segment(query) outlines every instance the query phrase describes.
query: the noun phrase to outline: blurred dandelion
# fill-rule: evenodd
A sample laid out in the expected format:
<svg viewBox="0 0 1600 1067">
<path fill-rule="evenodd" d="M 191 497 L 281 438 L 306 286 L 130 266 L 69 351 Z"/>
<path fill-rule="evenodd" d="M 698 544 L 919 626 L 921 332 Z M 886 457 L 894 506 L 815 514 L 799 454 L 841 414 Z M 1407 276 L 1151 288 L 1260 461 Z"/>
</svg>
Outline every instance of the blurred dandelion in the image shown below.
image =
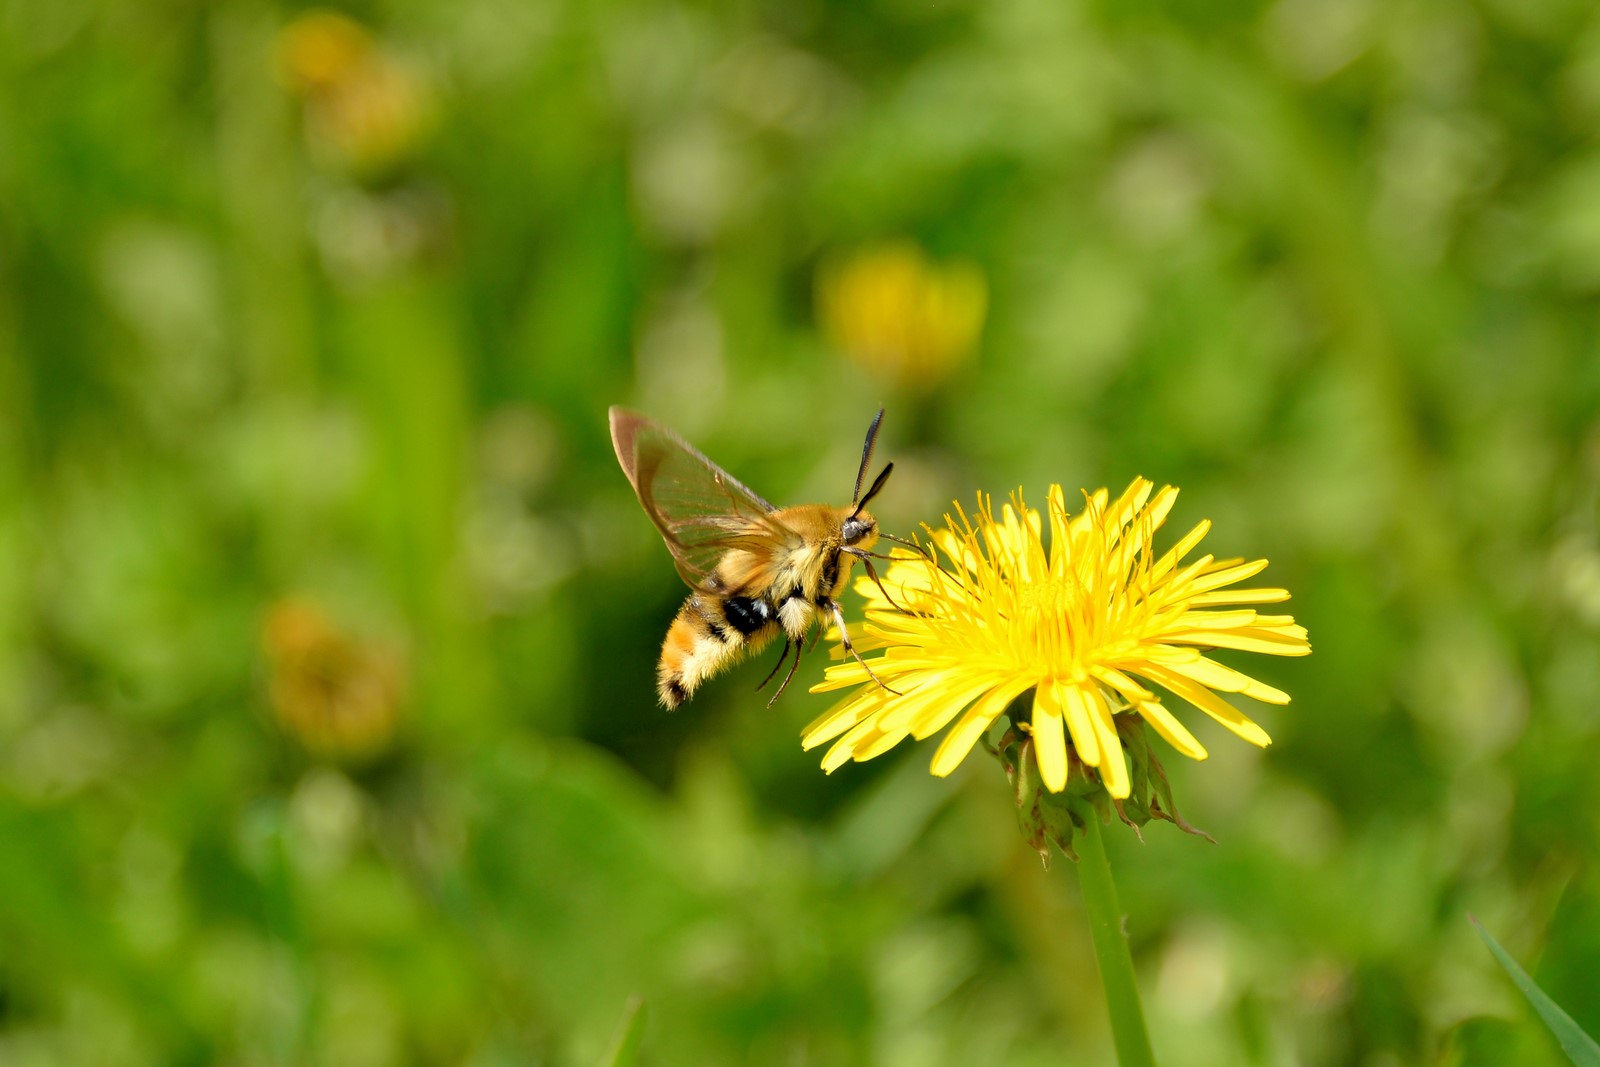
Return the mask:
<svg viewBox="0 0 1600 1067">
<path fill-rule="evenodd" d="M 322 758 L 358 760 L 379 754 L 393 739 L 405 690 L 404 671 L 396 652 L 366 642 L 340 629 L 319 606 L 303 599 L 286 598 L 270 608 L 262 626 L 262 641 L 269 669 L 268 689 L 271 706 L 280 726 L 311 753 Z"/>
<path fill-rule="evenodd" d="M 914 242 L 899 241 L 870 246 L 822 267 L 817 278 L 817 303 L 823 331 L 831 343 L 859 365 L 896 386 L 926 391 L 943 381 L 973 354 L 986 317 L 988 293 L 984 277 L 977 267 L 965 263 L 935 264 Z"/>
<path fill-rule="evenodd" d="M 419 143 L 432 121 L 432 102 L 427 83 L 420 74 L 374 40 L 370 30 L 344 15 L 322 9 L 301 14 L 280 32 L 276 45 L 277 67 L 284 82 L 304 100 L 305 133 L 313 155 L 331 167 L 364 176 L 383 171 L 406 158 Z"/>
<path fill-rule="evenodd" d="M 974 521 L 962 510 L 931 538 L 946 562 L 902 552 L 879 583 L 863 578 L 856 586 L 868 599 L 866 635 L 857 645 L 884 651 L 872 664 L 882 687 L 855 661 L 831 667 L 816 691 L 855 689 L 803 732 L 806 749 L 834 741 L 822 764 L 826 770 L 881 754 L 908 736 L 925 739 L 960 716 L 933 756 L 932 773 L 947 776 L 1013 701 L 1032 690 L 1031 708 L 1017 728 L 1030 737 L 1041 781 L 1052 794 L 1067 787 L 1070 756 L 1096 771 L 1112 799 L 1128 799 L 1133 786 L 1117 719 L 1136 715 L 1187 757 L 1204 760 L 1207 752 L 1149 685 L 1159 687 L 1205 712 L 1246 741 L 1265 747 L 1269 735 L 1216 693 L 1233 691 L 1274 705 L 1288 702 L 1288 694 L 1205 656 L 1203 650 L 1221 648 L 1294 656 L 1310 652 L 1306 631 L 1286 615 L 1264 615 L 1245 605 L 1280 602 L 1290 594 L 1279 588 L 1229 588 L 1265 569 L 1266 561 L 1218 560 L 1209 555 L 1183 563 L 1211 527 L 1203 520 L 1164 554 L 1155 555 L 1152 541 L 1173 508 L 1178 490 L 1138 479 L 1113 502 L 1104 488 L 1086 496 L 1083 511 L 1070 517 L 1059 485 L 1048 491 L 1049 552 L 1042 537 L 1044 516 L 1015 497 L 997 517 L 985 499 Z"/>
</svg>

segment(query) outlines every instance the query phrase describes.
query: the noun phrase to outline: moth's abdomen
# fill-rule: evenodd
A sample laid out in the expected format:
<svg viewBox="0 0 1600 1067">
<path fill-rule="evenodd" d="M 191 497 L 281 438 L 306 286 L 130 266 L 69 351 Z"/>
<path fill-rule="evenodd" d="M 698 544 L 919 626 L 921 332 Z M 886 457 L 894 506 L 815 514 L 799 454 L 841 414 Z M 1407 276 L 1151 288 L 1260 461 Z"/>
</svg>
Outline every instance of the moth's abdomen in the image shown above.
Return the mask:
<svg viewBox="0 0 1600 1067">
<path fill-rule="evenodd" d="M 661 702 L 669 709 L 675 709 L 692 696 L 702 682 L 735 662 L 746 652 L 758 649 L 774 636 L 779 627 L 770 607 L 763 599 L 737 596 L 720 599 L 696 593 L 688 598 L 669 627 L 658 664 L 658 692 Z"/>
</svg>

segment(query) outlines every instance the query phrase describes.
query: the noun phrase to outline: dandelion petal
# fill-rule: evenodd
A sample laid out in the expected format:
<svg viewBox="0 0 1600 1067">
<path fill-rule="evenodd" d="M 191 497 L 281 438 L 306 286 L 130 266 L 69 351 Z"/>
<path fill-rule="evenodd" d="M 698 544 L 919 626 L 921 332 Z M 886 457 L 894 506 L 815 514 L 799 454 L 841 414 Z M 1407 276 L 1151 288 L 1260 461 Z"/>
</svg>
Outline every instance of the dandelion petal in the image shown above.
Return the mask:
<svg viewBox="0 0 1600 1067">
<path fill-rule="evenodd" d="M 1099 766 L 1102 757 L 1100 739 L 1093 725 L 1090 693 L 1078 685 L 1059 686 L 1057 691 L 1063 704 L 1069 731 L 1080 758 L 1089 766 Z"/>
<path fill-rule="evenodd" d="M 1067 764 L 1063 731 L 1062 714 L 1056 683 L 1051 681 L 1040 684 L 1036 692 L 1032 717 L 1032 731 L 1036 756 L 1042 780 L 1049 791 L 1058 792 L 1065 788 L 1067 777 Z"/>
<path fill-rule="evenodd" d="M 1213 692 L 1182 677 L 1159 668 L 1150 667 L 1144 673 L 1153 680 L 1202 710 L 1240 737 L 1261 747 L 1265 747 L 1271 743 L 1270 736 L 1257 724 Z"/>
<path fill-rule="evenodd" d="M 934 755 L 930 769 L 933 774 L 940 777 L 948 776 L 966 756 L 976 742 L 1004 710 L 1007 705 L 1027 688 L 1027 681 L 1012 681 L 993 689 L 972 705 L 945 737 Z"/>
<path fill-rule="evenodd" d="M 1181 753 L 1195 760 L 1204 760 L 1209 757 L 1206 749 L 1161 703 L 1151 700 L 1139 701 L 1137 706 L 1139 713 L 1164 739 Z"/>
<path fill-rule="evenodd" d="M 1110 710 L 1098 691 L 1079 689 L 1088 707 L 1090 723 L 1097 736 L 1101 757 L 1098 768 L 1107 790 L 1113 798 L 1124 799 L 1130 795 L 1131 785 L 1123 752 Z"/>
</svg>

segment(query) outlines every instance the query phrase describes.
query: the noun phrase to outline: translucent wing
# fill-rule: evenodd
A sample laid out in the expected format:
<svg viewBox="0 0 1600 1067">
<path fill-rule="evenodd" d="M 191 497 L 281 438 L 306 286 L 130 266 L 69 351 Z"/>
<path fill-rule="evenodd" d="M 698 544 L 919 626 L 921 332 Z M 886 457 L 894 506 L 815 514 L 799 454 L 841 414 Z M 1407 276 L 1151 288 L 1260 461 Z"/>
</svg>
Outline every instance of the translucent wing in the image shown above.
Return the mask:
<svg viewBox="0 0 1600 1067">
<path fill-rule="evenodd" d="M 679 575 L 693 588 L 708 589 L 708 579 L 725 553 L 734 548 L 765 550 L 791 543 L 798 535 L 770 515 L 776 509 L 667 428 L 635 413 L 615 407 L 610 409 L 611 432 L 617 456 L 644 509 L 662 535 L 674 558 Z"/>
</svg>

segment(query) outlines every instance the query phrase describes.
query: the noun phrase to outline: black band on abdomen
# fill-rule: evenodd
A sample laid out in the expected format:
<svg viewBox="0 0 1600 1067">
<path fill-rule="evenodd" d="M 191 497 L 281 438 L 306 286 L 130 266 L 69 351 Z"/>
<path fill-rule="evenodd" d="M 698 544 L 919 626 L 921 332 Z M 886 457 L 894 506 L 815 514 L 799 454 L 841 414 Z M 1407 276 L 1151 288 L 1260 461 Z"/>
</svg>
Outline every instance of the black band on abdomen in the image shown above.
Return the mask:
<svg viewBox="0 0 1600 1067">
<path fill-rule="evenodd" d="M 764 600 L 746 597 L 732 597 L 722 601 L 722 612 L 729 625 L 746 637 L 765 626 L 771 619 L 770 607 Z"/>
</svg>

